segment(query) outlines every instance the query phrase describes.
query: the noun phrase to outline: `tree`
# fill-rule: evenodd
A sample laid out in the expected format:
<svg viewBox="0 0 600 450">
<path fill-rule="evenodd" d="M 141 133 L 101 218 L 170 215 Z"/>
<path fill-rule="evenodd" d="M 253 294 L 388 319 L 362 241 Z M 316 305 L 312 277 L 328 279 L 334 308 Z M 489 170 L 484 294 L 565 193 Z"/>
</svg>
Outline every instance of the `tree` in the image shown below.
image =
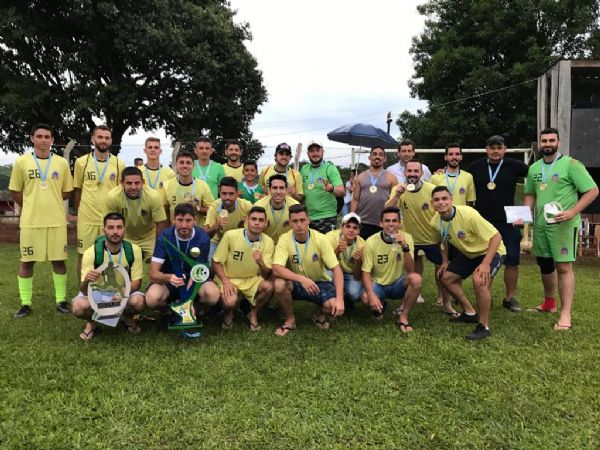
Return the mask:
<svg viewBox="0 0 600 450">
<path fill-rule="evenodd" d="M 430 0 L 418 7 L 419 13 L 427 17 L 424 33 L 413 39 L 411 51 L 415 65 L 415 73 L 409 83 L 411 95 L 428 101 L 428 110 L 413 113 L 404 110 L 397 122 L 403 137 L 414 139 L 419 147 L 439 148 L 456 140 L 466 147 L 482 147 L 487 137 L 494 134 L 504 134 L 510 146 L 529 146 L 536 135 L 536 79 L 558 59 L 588 56 L 597 53 L 600 4 L 600 0 L 578 0 L 557 2 L 552 0 Z"/>
<path fill-rule="evenodd" d="M 256 61 L 243 44 L 251 38 L 248 25 L 233 23 L 234 13 L 225 0 L 63 0 L 2 2 L 0 9 L 0 57 L 3 63 L 0 69 L 0 143 L 25 141 L 29 125 L 38 121 L 49 122 L 56 130 L 56 142 L 63 143 L 72 137 L 85 144 L 96 123 L 105 122 L 113 129 L 113 144 L 118 147 L 125 132 L 142 127 L 145 131 L 162 128 L 176 140 L 192 140 L 201 135 L 207 135 L 217 142 L 233 138 L 243 139 L 256 151 L 256 141 L 252 141 L 248 125 L 267 96 Z"/>
</svg>

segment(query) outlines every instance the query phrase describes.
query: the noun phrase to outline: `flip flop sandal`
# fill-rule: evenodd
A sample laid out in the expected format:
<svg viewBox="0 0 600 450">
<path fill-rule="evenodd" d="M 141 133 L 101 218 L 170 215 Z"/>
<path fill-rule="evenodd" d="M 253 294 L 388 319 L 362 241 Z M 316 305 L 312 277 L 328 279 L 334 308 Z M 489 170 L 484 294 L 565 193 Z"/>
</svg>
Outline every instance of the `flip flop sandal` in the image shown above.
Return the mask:
<svg viewBox="0 0 600 450">
<path fill-rule="evenodd" d="M 527 308 L 526 310 L 527 312 L 542 313 L 555 313 L 559 310 L 555 307 L 556 308 L 547 309 L 549 308 L 544 308 L 540 305 L 537 306 L 533 308 Z"/>
<path fill-rule="evenodd" d="M 82 330 L 79 336 L 82 341 L 88 341 L 93 339 L 100 331 L 98 327 L 99 326 L 94 327 L 94 328 L 87 332 L 85 330 Z M 81 337 L 84 336 L 86 337 Z"/>
<path fill-rule="evenodd" d="M 318 319 L 314 314 L 312 317 L 311 315 L 311 320 L 317 327 L 318 328 L 324 330 L 329 329 L 329 323 L 326 318 L 322 319 L 323 320 Z"/>
<path fill-rule="evenodd" d="M 292 327 L 288 326 L 282 325 L 278 327 L 277 330 L 280 330 L 280 333 L 277 333 L 276 331 L 276 335 L 280 337 L 284 337 L 288 335 L 291 331 L 295 330 L 295 326 Z"/>
<path fill-rule="evenodd" d="M 248 322 L 248 326 L 250 330 L 250 331 L 255 332 L 259 331 L 262 329 L 261 325 L 257 323 L 253 323 L 249 321 Z"/>
<path fill-rule="evenodd" d="M 567 331 L 571 330 L 572 326 L 573 325 L 568 326 L 562 325 L 557 322 L 555 322 L 553 327 L 554 331 L 560 332 Z"/>
<path fill-rule="evenodd" d="M 233 320 L 229 322 L 223 321 L 221 327 L 224 331 L 228 331 L 232 329 L 233 327 Z"/>
<path fill-rule="evenodd" d="M 398 321 L 397 324 L 400 330 L 403 334 L 406 334 L 411 332 L 414 331 L 413 327 L 407 322 L 402 322 Z M 412 328 L 409 330 L 407 330 L 407 328 Z"/>
</svg>

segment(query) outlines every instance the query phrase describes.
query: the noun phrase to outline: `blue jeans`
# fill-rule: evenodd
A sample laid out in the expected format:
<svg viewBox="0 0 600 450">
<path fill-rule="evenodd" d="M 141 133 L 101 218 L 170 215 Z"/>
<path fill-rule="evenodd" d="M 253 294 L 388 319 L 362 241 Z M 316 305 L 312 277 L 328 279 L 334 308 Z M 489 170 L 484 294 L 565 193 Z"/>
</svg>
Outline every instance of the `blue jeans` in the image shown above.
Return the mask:
<svg viewBox="0 0 600 450">
<path fill-rule="evenodd" d="M 361 281 L 355 280 L 353 275 L 350 273 L 343 272 L 344 278 L 344 297 L 356 304 L 362 298 L 360 297 L 363 290 L 363 285 Z M 329 276 L 333 279 L 333 272 L 329 270 L 327 272 Z"/>
<path fill-rule="evenodd" d="M 404 297 L 406 289 L 405 282 L 406 276 L 402 275 L 397 281 L 392 284 L 388 285 L 382 285 L 372 282 L 373 291 L 381 301 L 388 299 L 401 299 Z"/>
</svg>

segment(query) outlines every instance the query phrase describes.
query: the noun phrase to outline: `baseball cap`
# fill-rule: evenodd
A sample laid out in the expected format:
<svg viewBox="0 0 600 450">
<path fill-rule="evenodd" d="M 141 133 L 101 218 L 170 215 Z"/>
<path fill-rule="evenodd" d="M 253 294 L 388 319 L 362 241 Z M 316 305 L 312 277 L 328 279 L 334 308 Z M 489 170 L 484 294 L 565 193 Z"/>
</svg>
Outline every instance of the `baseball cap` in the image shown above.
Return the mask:
<svg viewBox="0 0 600 450">
<path fill-rule="evenodd" d="M 310 147 L 315 147 L 322 148 L 322 145 L 318 142 L 313 140 L 313 141 L 310 142 L 307 148 L 308 149 L 312 148 Z"/>
<path fill-rule="evenodd" d="M 503 145 L 505 144 L 505 141 L 503 137 L 499 135 L 492 135 L 487 141 L 487 146 L 494 144 L 498 144 Z"/>
<path fill-rule="evenodd" d="M 275 153 L 285 152 L 289 152 L 291 154 L 292 151 L 290 145 L 289 145 L 286 143 L 281 143 L 277 145 L 275 149 Z"/>
<path fill-rule="evenodd" d="M 359 224 L 357 225 L 361 225 L 361 219 L 359 215 L 353 212 L 351 212 L 347 214 L 342 218 L 342 224 L 345 224 L 352 220 L 356 221 Z"/>
</svg>

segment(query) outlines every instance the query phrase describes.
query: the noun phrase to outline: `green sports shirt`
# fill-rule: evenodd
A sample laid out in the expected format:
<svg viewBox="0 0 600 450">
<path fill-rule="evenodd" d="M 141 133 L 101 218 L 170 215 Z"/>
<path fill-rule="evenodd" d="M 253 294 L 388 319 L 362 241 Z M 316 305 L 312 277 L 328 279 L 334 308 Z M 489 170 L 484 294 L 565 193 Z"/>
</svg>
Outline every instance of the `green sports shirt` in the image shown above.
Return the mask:
<svg viewBox="0 0 600 450">
<path fill-rule="evenodd" d="M 536 199 L 535 206 L 535 222 L 538 226 L 545 224 L 544 213 L 544 205 L 551 202 L 559 202 L 564 211 L 572 208 L 578 201 L 578 193 L 584 193 L 596 187 L 596 183 L 581 162 L 566 155 L 560 155 L 554 165 L 545 163 L 542 158 L 530 166 L 524 188 L 524 193 L 534 195 Z M 581 219 L 578 213 L 569 223 L 578 225 Z M 543 182 L 542 168 L 546 177 L 545 181 L 546 189 L 539 189 Z"/>
<path fill-rule="evenodd" d="M 335 187 L 342 185 L 341 177 L 336 166 L 331 163 L 323 161 L 317 168 L 313 167 L 310 163 L 303 166 L 300 171 L 302 177 L 305 197 L 304 202 L 307 208 L 310 219 L 315 220 L 334 217 L 337 215 L 337 201 L 335 195 L 331 192 L 324 190 L 325 180 Z"/>
</svg>

